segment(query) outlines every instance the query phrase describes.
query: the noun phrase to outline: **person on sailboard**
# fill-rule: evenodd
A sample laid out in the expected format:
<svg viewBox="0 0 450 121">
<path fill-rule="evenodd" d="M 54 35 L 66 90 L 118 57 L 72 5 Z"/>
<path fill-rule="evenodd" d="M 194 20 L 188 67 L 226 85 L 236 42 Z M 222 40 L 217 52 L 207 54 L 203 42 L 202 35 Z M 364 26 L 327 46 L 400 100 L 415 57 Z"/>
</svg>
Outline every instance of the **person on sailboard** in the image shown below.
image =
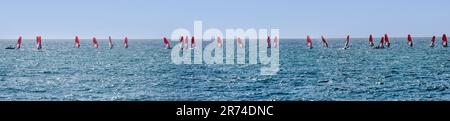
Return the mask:
<svg viewBox="0 0 450 121">
<path fill-rule="evenodd" d="M 167 49 L 171 49 L 170 43 L 168 39 L 165 37 L 163 39 L 165 46 L 163 46 Z"/>
<path fill-rule="evenodd" d="M 112 37 L 110 35 L 109 37 L 109 43 L 110 49 L 113 49 Z"/>
<path fill-rule="evenodd" d="M 326 48 L 329 48 L 329 46 L 325 37 L 323 36 L 321 36 L 322 42 Z"/>
<path fill-rule="evenodd" d="M 413 40 L 411 35 L 409 33 L 408 35 L 408 39 L 407 37 L 408 41 L 408 46 L 410 49 L 413 45 Z"/>
<path fill-rule="evenodd" d="M 38 50 L 42 49 L 42 43 L 41 45 L 42 41 L 42 37 L 41 36 L 37 36 L 36 38 L 37 44 L 38 45 L 36 45 Z"/>
<path fill-rule="evenodd" d="M 16 49 L 20 49 L 22 42 L 22 36 L 19 36 L 19 38 L 16 45 Z"/>
<path fill-rule="evenodd" d="M 307 40 L 306 38 L 307 43 L 307 47 L 310 49 L 312 49 L 313 48 L 312 43 L 312 41 L 309 35 L 307 35 Z"/>
<path fill-rule="evenodd" d="M 79 37 L 77 35 L 75 38 L 75 46 L 76 48 L 80 48 Z"/>
<path fill-rule="evenodd" d="M 387 48 L 390 48 L 390 41 L 388 35 L 389 34 L 386 34 L 384 35 L 385 41 Z"/>
<path fill-rule="evenodd" d="M 348 49 L 349 47 L 350 35 L 347 35 L 346 40 L 345 46 L 344 49 Z"/>
<path fill-rule="evenodd" d="M 430 48 L 431 47 L 435 47 L 435 42 L 436 36 L 433 36 L 431 40 Z"/>
<path fill-rule="evenodd" d="M 376 47 L 374 48 L 377 49 L 383 49 L 384 47 L 385 39 L 383 36 L 380 41 L 380 44 Z"/>
<path fill-rule="evenodd" d="M 447 47 L 447 42 L 448 44 L 447 39 L 447 38 L 446 34 L 443 34 L 442 41 L 443 39 L 443 47 Z"/>
<path fill-rule="evenodd" d="M 129 37 L 125 36 L 124 41 L 124 47 L 127 48 L 128 48 L 128 38 Z"/>
<path fill-rule="evenodd" d="M 373 47 L 374 45 L 373 40 L 373 38 L 372 34 L 370 34 L 369 39 L 369 43 L 370 47 Z"/>
<path fill-rule="evenodd" d="M 194 35 L 192 35 L 191 42 L 191 49 L 195 48 L 195 39 Z M 186 36 L 186 43 L 188 43 L 187 40 L 188 42 L 188 38 Z M 188 45 L 187 44 L 187 46 L 188 46 Z"/>
</svg>

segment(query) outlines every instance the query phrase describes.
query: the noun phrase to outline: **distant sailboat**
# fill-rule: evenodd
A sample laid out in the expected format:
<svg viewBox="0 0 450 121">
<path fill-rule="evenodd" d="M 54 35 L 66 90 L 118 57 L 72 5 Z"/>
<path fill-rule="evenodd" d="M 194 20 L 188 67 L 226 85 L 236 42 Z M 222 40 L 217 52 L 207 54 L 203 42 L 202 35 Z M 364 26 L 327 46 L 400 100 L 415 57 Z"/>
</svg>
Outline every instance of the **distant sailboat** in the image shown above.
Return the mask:
<svg viewBox="0 0 450 121">
<path fill-rule="evenodd" d="M 267 36 L 267 48 L 271 48 L 271 40 L 270 36 Z"/>
<path fill-rule="evenodd" d="M 307 47 L 310 49 L 314 48 L 312 46 L 312 41 L 309 35 L 307 35 L 307 41 L 306 39 L 307 43 Z"/>
<path fill-rule="evenodd" d="M 435 47 L 435 42 L 436 36 L 433 36 L 431 40 L 430 48 L 431 47 Z"/>
<path fill-rule="evenodd" d="M 109 38 L 109 46 L 111 50 L 113 47 L 112 39 L 110 35 Z"/>
<path fill-rule="evenodd" d="M 165 37 L 164 36 L 163 41 L 165 45 L 164 47 L 167 49 L 171 49 L 170 43 L 168 39 Z"/>
<path fill-rule="evenodd" d="M 386 38 L 382 37 L 378 46 L 374 48 L 377 49 L 383 49 L 384 47 L 385 39 Z"/>
<path fill-rule="evenodd" d="M 96 37 L 93 37 L 93 40 L 92 40 L 94 48 L 98 48 L 98 43 Z"/>
<path fill-rule="evenodd" d="M 388 35 L 388 34 L 383 35 L 385 36 L 385 41 L 387 48 L 390 48 L 390 41 Z"/>
<path fill-rule="evenodd" d="M 192 36 L 191 41 L 191 49 L 195 48 L 195 38 L 196 37 Z M 188 38 L 186 38 L 186 41 L 188 41 Z"/>
<path fill-rule="evenodd" d="M 75 38 L 75 46 L 76 48 L 80 48 L 79 37 L 77 35 Z"/>
<path fill-rule="evenodd" d="M 181 36 L 180 41 L 181 45 L 180 43 L 180 46 L 183 50 L 184 46 L 184 36 Z M 186 39 L 187 41 L 187 38 Z"/>
<path fill-rule="evenodd" d="M 242 41 L 240 37 L 238 37 L 237 40 L 237 42 L 240 48 L 243 48 L 244 46 Z"/>
<path fill-rule="evenodd" d="M 348 49 L 349 47 L 350 36 L 348 34 L 346 40 L 346 41 L 344 49 Z"/>
<path fill-rule="evenodd" d="M 374 45 L 373 41 L 373 37 L 372 34 L 370 34 L 369 39 L 369 43 L 372 48 Z"/>
<path fill-rule="evenodd" d="M 222 45 L 222 39 L 219 35 L 217 38 L 217 43 L 219 48 L 220 47 L 221 49 Z"/>
<path fill-rule="evenodd" d="M 443 47 L 447 47 L 447 43 L 448 43 L 446 34 L 443 34 L 442 41 L 443 39 Z"/>
<path fill-rule="evenodd" d="M 277 48 L 279 43 L 278 40 L 279 42 L 278 36 L 275 36 L 274 41 L 274 47 Z"/>
<path fill-rule="evenodd" d="M 407 37 L 408 41 L 408 47 L 412 47 L 413 45 L 413 40 L 411 35 L 409 33 L 408 35 L 408 39 Z"/>
<path fill-rule="evenodd" d="M 19 36 L 19 38 L 16 45 L 16 49 L 20 49 L 22 42 L 22 36 Z"/>
<path fill-rule="evenodd" d="M 127 48 L 128 48 L 128 37 L 125 37 L 124 42 L 124 47 Z"/>
<path fill-rule="evenodd" d="M 323 36 L 321 36 L 322 42 L 326 48 L 329 48 L 329 46 L 325 37 Z"/>
<path fill-rule="evenodd" d="M 38 50 L 42 49 L 42 43 L 41 45 L 42 39 L 42 37 L 41 36 L 37 36 L 36 38 L 37 44 L 37 48 Z"/>
</svg>

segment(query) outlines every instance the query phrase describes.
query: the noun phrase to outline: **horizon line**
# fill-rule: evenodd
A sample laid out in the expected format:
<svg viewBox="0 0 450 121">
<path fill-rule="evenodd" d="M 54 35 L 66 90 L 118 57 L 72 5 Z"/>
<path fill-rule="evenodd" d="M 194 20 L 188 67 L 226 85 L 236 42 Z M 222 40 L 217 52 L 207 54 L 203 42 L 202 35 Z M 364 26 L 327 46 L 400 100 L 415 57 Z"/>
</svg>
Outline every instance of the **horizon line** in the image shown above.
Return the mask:
<svg viewBox="0 0 450 121">
<path fill-rule="evenodd" d="M 144 39 L 152 40 L 156 40 L 163 39 L 163 37 L 159 38 L 133 38 L 127 35 L 128 39 L 141 40 L 146 40 Z M 75 39 L 75 35 L 73 38 L 49 38 L 47 39 L 43 38 L 46 40 L 56 40 L 60 39 L 65 40 L 70 40 Z M 308 37 L 287 37 L 285 38 L 278 38 L 281 39 L 305 39 Z M 430 38 L 434 36 L 418 36 L 414 37 L 413 35 L 413 38 Z M 18 38 L 18 37 L 16 38 L 0 38 L 0 40 L 17 40 Z M 346 37 L 332 37 L 328 38 L 327 36 L 327 39 L 346 39 Z M 351 37 L 351 39 L 367 39 L 370 37 Z M 108 40 L 108 38 L 99 38 L 96 36 L 95 36 L 98 41 L 99 40 Z M 81 38 L 80 36 L 80 40 L 84 40 L 88 39 L 88 40 L 92 39 L 93 35 L 92 37 L 86 38 Z M 35 38 L 23 38 L 23 40 L 35 40 Z M 407 36 L 403 37 L 397 37 L 393 36 L 395 37 L 388 37 L 391 38 L 407 38 Z M 116 40 L 120 40 L 124 39 L 125 36 L 121 38 L 115 38 Z M 321 39 L 320 37 L 314 38 L 315 37 L 311 37 L 311 39 Z M 375 39 L 379 39 L 381 37 L 372 37 Z M 436 38 L 442 38 L 442 36 L 436 36 Z M 225 40 L 228 38 L 223 38 L 221 39 Z M 212 40 L 210 39 L 202 39 L 205 40 Z M 41 36 L 44 37 L 46 36 Z M 244 38 L 247 39 L 249 38 Z M 267 38 L 262 38 L 265 39 Z M 272 37 L 271 39 L 273 39 Z"/>
</svg>

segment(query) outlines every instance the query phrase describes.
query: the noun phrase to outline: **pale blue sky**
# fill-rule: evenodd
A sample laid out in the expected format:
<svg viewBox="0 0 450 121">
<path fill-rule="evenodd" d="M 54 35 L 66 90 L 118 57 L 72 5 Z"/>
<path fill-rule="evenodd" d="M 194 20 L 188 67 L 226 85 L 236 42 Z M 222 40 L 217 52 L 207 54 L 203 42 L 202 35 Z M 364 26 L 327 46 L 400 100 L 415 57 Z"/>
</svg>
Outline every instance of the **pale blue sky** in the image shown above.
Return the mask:
<svg viewBox="0 0 450 121">
<path fill-rule="evenodd" d="M 89 38 L 94 35 L 100 38 L 108 36 L 119 37 L 126 35 L 132 38 L 158 38 L 169 35 L 175 28 L 186 28 L 192 31 L 194 20 L 202 20 L 204 24 L 204 29 L 211 28 L 218 28 L 223 30 L 227 28 L 270 28 L 279 28 L 281 37 L 285 38 L 304 37 L 308 34 L 316 38 L 323 34 L 329 37 L 343 37 L 348 33 L 355 37 L 366 37 L 370 34 L 379 35 L 388 33 L 392 36 L 405 36 L 410 33 L 416 36 L 430 36 L 434 34 L 450 33 L 450 0 L 445 0 L 1 0 L 0 5 L 0 38 L 5 39 L 17 38 L 18 34 L 28 38 L 33 38 L 36 34 L 40 34 L 47 38 L 74 38 L 75 34 L 83 38 Z"/>
</svg>

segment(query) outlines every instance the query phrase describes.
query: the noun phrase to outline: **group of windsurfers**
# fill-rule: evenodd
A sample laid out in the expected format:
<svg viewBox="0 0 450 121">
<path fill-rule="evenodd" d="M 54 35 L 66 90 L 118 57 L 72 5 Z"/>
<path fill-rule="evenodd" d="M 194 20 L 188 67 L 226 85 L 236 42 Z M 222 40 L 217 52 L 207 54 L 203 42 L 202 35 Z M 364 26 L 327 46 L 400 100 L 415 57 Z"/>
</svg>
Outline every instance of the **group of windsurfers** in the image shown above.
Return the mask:
<svg viewBox="0 0 450 121">
<path fill-rule="evenodd" d="M 390 48 L 390 44 L 391 45 L 388 35 L 389 34 L 385 34 L 385 35 L 381 37 L 380 42 L 377 47 L 376 45 L 375 47 L 374 42 L 373 36 L 372 33 L 369 37 L 369 46 L 374 48 L 375 49 L 379 49 Z M 409 35 L 408 33 L 407 40 L 407 44 L 409 48 L 413 47 L 413 38 L 410 33 Z M 312 49 L 312 40 L 310 36 L 308 34 L 306 38 L 306 43 L 308 48 Z M 442 43 L 443 47 L 447 47 L 447 44 L 448 42 L 446 34 L 443 34 L 442 39 Z M 349 44 L 350 42 L 350 37 L 351 36 L 347 35 L 345 43 L 345 47 L 342 49 L 347 49 L 351 46 Z M 322 42 L 325 48 L 329 48 L 329 45 L 326 38 L 323 36 L 321 36 Z M 430 48 L 431 47 L 435 47 L 435 44 L 436 36 L 433 36 L 431 40 Z"/>
<path fill-rule="evenodd" d="M 37 37 L 36 35 L 36 46 L 38 50 L 42 49 L 42 37 L 38 35 Z M 15 48 L 11 46 L 6 48 L 7 49 L 19 49 L 21 48 L 22 40 L 22 36 L 19 36 L 19 40 L 18 38 L 16 46 Z M 78 36 L 76 36 L 75 39 L 75 48 L 80 48 L 81 44 L 80 46 L 80 40 Z M 95 36 L 94 38 L 93 36 L 92 40 L 92 44 L 94 48 L 98 48 L 98 42 Z M 111 50 L 113 47 L 112 37 L 110 35 L 108 39 L 109 41 L 109 46 Z M 128 39 L 129 38 L 125 37 L 124 42 L 124 47 L 127 48 L 128 48 Z"/>
</svg>

